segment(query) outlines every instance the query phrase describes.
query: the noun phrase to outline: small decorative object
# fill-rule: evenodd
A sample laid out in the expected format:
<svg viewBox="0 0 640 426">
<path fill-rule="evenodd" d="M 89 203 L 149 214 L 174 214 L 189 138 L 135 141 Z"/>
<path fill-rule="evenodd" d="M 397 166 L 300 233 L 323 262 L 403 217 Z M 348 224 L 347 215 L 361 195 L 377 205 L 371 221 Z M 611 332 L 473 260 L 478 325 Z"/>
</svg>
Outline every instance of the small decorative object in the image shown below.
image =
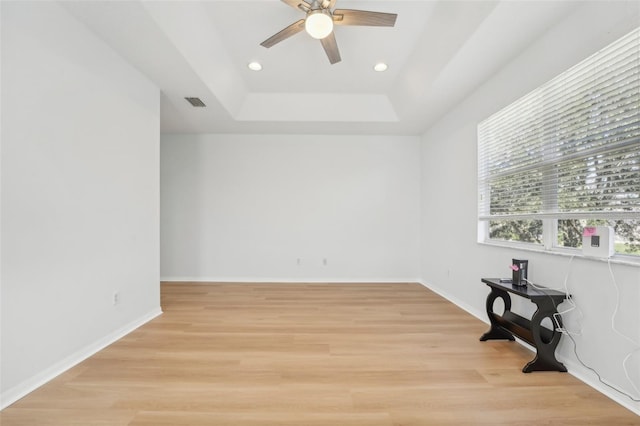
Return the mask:
<svg viewBox="0 0 640 426">
<path fill-rule="evenodd" d="M 527 286 L 527 280 L 528 260 L 524 260 L 512 259 L 512 265 L 509 266 L 512 271 L 512 284 L 516 286 Z"/>
</svg>

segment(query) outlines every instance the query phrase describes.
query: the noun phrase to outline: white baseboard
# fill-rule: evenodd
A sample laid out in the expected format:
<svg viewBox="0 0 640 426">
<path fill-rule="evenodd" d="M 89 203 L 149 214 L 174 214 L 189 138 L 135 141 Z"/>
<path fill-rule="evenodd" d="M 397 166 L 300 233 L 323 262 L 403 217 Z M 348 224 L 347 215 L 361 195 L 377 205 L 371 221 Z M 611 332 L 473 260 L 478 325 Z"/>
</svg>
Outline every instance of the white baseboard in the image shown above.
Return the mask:
<svg viewBox="0 0 640 426">
<path fill-rule="evenodd" d="M 490 323 L 487 317 L 486 312 L 477 310 L 466 303 L 448 293 L 442 289 L 429 283 L 418 281 L 421 285 L 436 293 L 459 307 L 480 320 L 488 324 Z"/>
<path fill-rule="evenodd" d="M 598 380 L 595 374 L 576 361 L 565 357 L 558 357 L 558 360 L 561 362 L 567 367 L 568 373 L 575 377 L 579 380 L 608 397 L 617 403 L 631 411 L 640 417 L 640 403 L 635 402 L 605 385 Z"/>
<path fill-rule="evenodd" d="M 139 327 L 162 314 L 162 309 L 159 307 L 139 318 L 112 332 L 95 342 L 70 355 L 52 366 L 19 384 L 3 392 L 0 396 L 0 411 L 28 394 L 96 353 L 125 336 Z"/>
<path fill-rule="evenodd" d="M 298 278 L 267 278 L 245 277 L 183 277 L 167 276 L 160 279 L 163 282 L 188 282 L 203 283 L 207 282 L 218 283 L 286 283 L 337 283 L 352 284 L 375 283 L 418 283 L 421 281 L 417 278 L 387 278 L 383 279 L 377 278 L 360 278 L 356 279 L 352 278 L 306 278 L 302 277 Z"/>
<path fill-rule="evenodd" d="M 595 374 L 576 361 L 562 356 L 558 356 L 558 361 L 562 362 L 567 368 L 569 374 L 603 394 L 627 409 L 640 416 L 640 404 L 629 399 L 603 384 L 598 380 Z M 480 312 L 441 289 L 430 284 L 419 282 L 424 286 L 443 297 L 482 321 L 489 324 L 486 312 Z M 516 338 L 516 342 L 535 353 L 535 348 L 518 338 Z"/>
</svg>

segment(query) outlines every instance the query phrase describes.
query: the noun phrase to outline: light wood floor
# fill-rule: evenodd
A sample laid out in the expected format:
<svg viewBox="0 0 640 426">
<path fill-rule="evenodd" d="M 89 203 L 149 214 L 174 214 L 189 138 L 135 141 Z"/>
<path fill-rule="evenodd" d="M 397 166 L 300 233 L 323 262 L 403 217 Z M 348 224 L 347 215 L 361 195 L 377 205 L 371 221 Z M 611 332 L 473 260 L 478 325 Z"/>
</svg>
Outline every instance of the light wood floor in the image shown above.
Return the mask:
<svg viewBox="0 0 640 426">
<path fill-rule="evenodd" d="M 162 305 L 164 314 L 1 412 L 1 426 L 96 425 L 167 426 L 241 425 L 382 426 L 443 425 L 640 425 L 640 418 L 566 373 L 550 372 L 522 374 L 521 367 L 532 358 L 532 353 L 514 342 L 479 342 L 478 338 L 488 326 L 418 284 L 162 284 Z"/>
</svg>

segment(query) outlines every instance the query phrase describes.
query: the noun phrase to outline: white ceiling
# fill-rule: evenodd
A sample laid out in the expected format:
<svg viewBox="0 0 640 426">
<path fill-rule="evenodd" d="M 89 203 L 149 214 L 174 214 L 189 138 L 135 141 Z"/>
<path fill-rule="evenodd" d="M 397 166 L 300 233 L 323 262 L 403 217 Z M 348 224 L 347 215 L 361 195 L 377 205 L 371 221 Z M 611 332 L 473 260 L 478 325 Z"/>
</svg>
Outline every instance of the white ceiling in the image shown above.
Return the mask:
<svg viewBox="0 0 640 426">
<path fill-rule="evenodd" d="M 337 8 L 369 10 L 399 14 L 395 27 L 335 27 L 335 34 L 342 58 L 341 62 L 331 66 L 320 43 L 302 32 L 266 50 L 259 43 L 305 15 L 278 0 L 202 0 L 196 1 L 64 1 L 64 6 L 117 52 L 156 84 L 161 90 L 161 125 L 163 133 L 303 133 L 326 134 L 420 134 L 553 25 L 580 6 L 580 2 L 558 1 L 481 1 L 423 0 L 417 1 L 337 0 Z M 184 97 L 200 97 L 207 108 L 193 108 Z M 373 64 L 385 61 L 390 67 L 384 74 L 373 71 Z M 249 71 L 247 64 L 255 59 L 263 65 L 262 72 Z"/>
</svg>

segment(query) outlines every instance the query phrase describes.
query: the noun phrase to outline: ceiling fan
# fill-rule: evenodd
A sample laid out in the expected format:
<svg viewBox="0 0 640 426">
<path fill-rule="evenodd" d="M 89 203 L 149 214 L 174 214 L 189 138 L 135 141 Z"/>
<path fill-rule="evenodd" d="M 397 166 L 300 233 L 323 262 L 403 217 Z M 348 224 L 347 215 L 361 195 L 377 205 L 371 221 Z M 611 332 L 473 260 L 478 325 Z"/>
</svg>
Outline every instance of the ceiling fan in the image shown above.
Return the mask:
<svg viewBox="0 0 640 426">
<path fill-rule="evenodd" d="M 306 13 L 306 17 L 295 22 L 261 43 L 264 47 L 268 48 L 304 30 L 312 37 L 320 40 L 331 64 L 342 61 L 333 31 L 333 25 L 368 26 L 375 26 L 394 27 L 397 14 L 361 10 L 341 9 L 333 9 L 337 0 L 281 0 L 293 8 L 299 9 Z"/>
</svg>

